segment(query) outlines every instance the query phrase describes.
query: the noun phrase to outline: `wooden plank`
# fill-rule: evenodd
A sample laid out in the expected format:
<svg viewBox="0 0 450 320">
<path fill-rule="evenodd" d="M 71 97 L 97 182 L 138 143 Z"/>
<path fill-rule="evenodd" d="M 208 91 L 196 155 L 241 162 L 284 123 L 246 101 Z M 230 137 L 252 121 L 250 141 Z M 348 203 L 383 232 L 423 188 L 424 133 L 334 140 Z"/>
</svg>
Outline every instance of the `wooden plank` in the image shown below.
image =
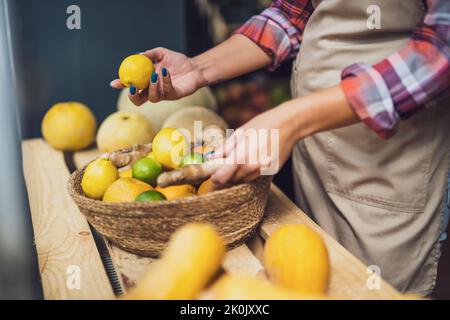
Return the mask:
<svg viewBox="0 0 450 320">
<path fill-rule="evenodd" d="M 260 261 L 256 258 L 247 245 L 243 245 L 226 253 L 225 258 L 222 264 L 223 269 L 229 274 L 240 275 L 250 275 L 265 278 L 265 273 L 264 268 Z"/>
<path fill-rule="evenodd" d="M 129 252 L 123 250 L 113 245 L 107 240 L 105 240 L 107 243 L 109 252 L 114 263 L 117 272 L 122 282 L 122 286 L 124 289 L 126 291 L 133 287 L 145 274 L 150 268 L 155 259 L 139 256 Z"/>
<path fill-rule="evenodd" d="M 87 164 L 101 155 L 101 152 L 96 148 L 89 148 L 91 149 L 84 150 L 74 153 L 74 162 L 77 168 L 81 168 L 85 166 Z"/>
<path fill-rule="evenodd" d="M 114 295 L 86 220 L 80 213 L 78 209 L 67 193 L 67 185 L 69 174 L 64 161 L 62 153 L 53 149 L 41 139 L 27 140 L 22 143 L 24 172 L 28 193 L 40 270 L 45 299 L 113 299 Z M 77 286 L 78 274 L 80 286 Z"/>
<path fill-rule="evenodd" d="M 315 223 L 292 202 L 287 197 L 278 187 L 272 185 L 265 217 L 260 230 L 261 235 L 265 238 L 269 236 L 279 227 L 284 224 L 291 223 L 302 223 L 310 227 L 321 235 L 328 248 L 331 266 L 331 275 L 329 291 L 329 295 L 347 299 L 389 299 L 398 298 L 400 295 L 393 287 L 386 282 L 382 281 L 380 290 L 369 290 L 366 284 L 368 275 L 366 266 L 323 230 Z"/>
</svg>

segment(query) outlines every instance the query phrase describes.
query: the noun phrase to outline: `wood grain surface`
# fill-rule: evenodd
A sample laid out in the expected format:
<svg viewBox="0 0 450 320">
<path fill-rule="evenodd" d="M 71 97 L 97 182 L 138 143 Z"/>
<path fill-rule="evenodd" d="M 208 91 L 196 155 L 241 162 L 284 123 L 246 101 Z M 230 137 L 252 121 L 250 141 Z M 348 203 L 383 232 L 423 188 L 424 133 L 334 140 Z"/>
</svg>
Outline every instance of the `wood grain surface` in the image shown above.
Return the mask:
<svg viewBox="0 0 450 320">
<path fill-rule="evenodd" d="M 45 299 L 110 299 L 114 296 L 87 222 L 67 193 L 67 183 L 69 176 L 62 153 L 53 149 L 40 139 L 23 141 L 23 165 L 31 212 L 36 246 L 44 295 Z"/>
</svg>

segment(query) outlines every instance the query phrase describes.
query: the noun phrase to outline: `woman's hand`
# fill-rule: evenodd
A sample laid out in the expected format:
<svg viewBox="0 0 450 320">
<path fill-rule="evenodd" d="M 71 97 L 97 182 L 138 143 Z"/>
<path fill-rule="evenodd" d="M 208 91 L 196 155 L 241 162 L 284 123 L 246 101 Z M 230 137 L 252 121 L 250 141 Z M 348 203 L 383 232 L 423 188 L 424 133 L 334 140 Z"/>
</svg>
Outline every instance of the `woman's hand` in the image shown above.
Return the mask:
<svg viewBox="0 0 450 320">
<path fill-rule="evenodd" d="M 130 88 L 129 98 L 135 105 L 139 106 L 143 104 L 148 100 L 152 102 L 157 102 L 163 100 L 175 100 L 191 94 L 200 88 L 209 84 L 232 78 L 261 68 L 270 64 L 272 60 L 264 51 L 253 42 L 246 37 L 241 35 L 234 35 L 219 45 L 193 58 L 189 58 L 183 54 L 163 48 L 156 48 L 143 53 L 155 63 L 156 69 L 153 75 L 148 88 L 138 93 L 135 87 Z M 124 87 L 118 78 L 110 83 L 113 88 L 120 89 Z"/>
<path fill-rule="evenodd" d="M 163 100 L 176 100 L 193 93 L 200 88 L 207 85 L 208 83 L 199 67 L 197 67 L 193 60 L 183 54 L 163 48 L 156 48 L 142 53 L 151 59 L 155 64 L 155 71 L 150 80 L 149 88 L 143 90 L 138 93 L 135 87 L 130 88 L 129 98 L 136 106 L 140 106 L 147 101 L 156 102 Z M 117 79 L 111 82 L 111 86 L 118 89 L 124 88 L 120 80 Z"/>
<path fill-rule="evenodd" d="M 296 127 L 295 122 L 288 113 L 289 105 L 282 105 L 257 116 L 240 128 L 235 131 L 227 140 L 225 146 L 214 153 L 213 158 L 225 158 L 225 165 L 212 176 L 212 179 L 215 184 L 222 185 L 229 183 L 249 182 L 255 179 L 261 175 L 272 175 L 276 174 L 287 160 L 297 140 L 297 136 L 294 131 Z"/>
<path fill-rule="evenodd" d="M 213 182 L 220 185 L 230 182 L 235 183 L 252 181 L 262 174 L 276 174 L 288 158 L 295 144 L 300 140 L 316 133 L 339 128 L 358 123 L 360 120 L 348 103 L 340 85 L 331 88 L 319 91 L 307 96 L 289 101 L 256 117 L 239 129 L 228 139 L 226 145 L 215 153 L 213 158 L 225 158 L 225 163 L 212 177 Z M 246 138 L 256 134 L 257 139 L 250 139 Z"/>
</svg>

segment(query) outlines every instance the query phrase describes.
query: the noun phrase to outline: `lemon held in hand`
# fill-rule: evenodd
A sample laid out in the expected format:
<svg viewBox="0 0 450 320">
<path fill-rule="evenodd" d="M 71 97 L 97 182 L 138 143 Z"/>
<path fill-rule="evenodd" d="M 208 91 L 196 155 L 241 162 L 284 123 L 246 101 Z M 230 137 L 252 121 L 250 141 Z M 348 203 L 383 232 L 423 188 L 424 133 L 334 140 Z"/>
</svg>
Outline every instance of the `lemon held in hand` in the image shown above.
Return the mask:
<svg viewBox="0 0 450 320">
<path fill-rule="evenodd" d="M 87 167 L 83 175 L 81 186 L 83 191 L 87 197 L 94 199 L 102 199 L 103 196 L 108 187 L 112 184 L 119 178 L 119 174 L 117 169 L 110 160 L 100 158 L 90 163 Z"/>
<path fill-rule="evenodd" d="M 163 168 L 159 162 L 154 159 L 146 157 L 146 158 L 141 159 L 134 164 L 132 168 L 132 177 L 139 180 L 147 183 L 153 186 L 156 186 L 156 181 L 159 175 L 163 172 Z"/>
<path fill-rule="evenodd" d="M 166 197 L 161 193 L 157 191 L 151 190 L 141 193 L 135 200 L 137 202 L 146 202 L 161 201 L 166 200 Z"/>
<path fill-rule="evenodd" d="M 95 138 L 97 124 L 94 116 L 90 109 L 85 105 L 77 102 L 68 102 L 64 103 L 59 103 L 50 108 L 43 119 L 41 128 L 44 138 L 50 145 L 56 149 L 64 151 L 74 151 L 83 149 L 91 145 Z"/>
<path fill-rule="evenodd" d="M 129 87 L 132 85 L 136 87 L 137 89 L 142 90 L 148 87 L 151 75 L 154 71 L 154 67 L 153 63 L 149 58 L 144 55 L 136 54 L 128 57 L 123 61 L 119 69 L 119 77 L 121 81 L 124 86 Z"/>
<path fill-rule="evenodd" d="M 152 148 L 154 156 L 159 163 L 169 170 L 179 168 L 182 161 L 188 150 L 188 144 L 186 139 L 184 135 L 178 130 L 174 128 L 164 128 L 156 135 L 153 141 Z"/>
<path fill-rule="evenodd" d="M 104 195 L 103 201 L 108 202 L 134 202 L 137 196 L 146 191 L 153 190 L 151 186 L 141 181 L 131 178 L 121 178 L 108 187 Z"/>
</svg>

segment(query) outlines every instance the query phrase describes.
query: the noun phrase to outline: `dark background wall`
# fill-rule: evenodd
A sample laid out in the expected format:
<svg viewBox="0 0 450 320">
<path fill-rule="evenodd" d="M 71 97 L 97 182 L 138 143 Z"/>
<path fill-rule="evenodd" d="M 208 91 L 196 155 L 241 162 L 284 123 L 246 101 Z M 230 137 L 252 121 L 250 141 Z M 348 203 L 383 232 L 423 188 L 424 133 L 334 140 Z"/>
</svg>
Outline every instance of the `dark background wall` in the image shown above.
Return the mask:
<svg viewBox="0 0 450 320">
<path fill-rule="evenodd" d="M 41 1 L 16 0 L 10 1 L 12 14 L 11 20 L 14 43 L 14 55 L 20 93 L 20 110 L 23 138 L 40 136 L 40 124 L 46 110 L 57 102 L 74 100 L 84 102 L 93 109 L 99 122 L 115 109 L 118 92 L 109 87 L 109 82 L 117 76 L 117 71 L 121 61 L 128 55 L 159 46 L 163 46 L 176 50 L 189 53 L 207 46 L 206 28 L 198 28 L 204 23 L 196 16 L 193 1 L 175 0 L 108 0 L 51 0 Z M 81 9 L 81 30 L 69 30 L 66 26 L 67 6 L 77 4 Z M 195 29 L 195 33 L 189 32 L 189 24 Z M 195 40 L 195 46 L 188 45 Z"/>
</svg>

